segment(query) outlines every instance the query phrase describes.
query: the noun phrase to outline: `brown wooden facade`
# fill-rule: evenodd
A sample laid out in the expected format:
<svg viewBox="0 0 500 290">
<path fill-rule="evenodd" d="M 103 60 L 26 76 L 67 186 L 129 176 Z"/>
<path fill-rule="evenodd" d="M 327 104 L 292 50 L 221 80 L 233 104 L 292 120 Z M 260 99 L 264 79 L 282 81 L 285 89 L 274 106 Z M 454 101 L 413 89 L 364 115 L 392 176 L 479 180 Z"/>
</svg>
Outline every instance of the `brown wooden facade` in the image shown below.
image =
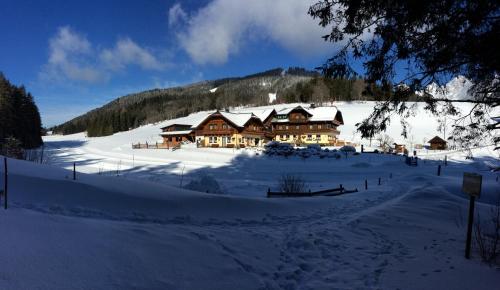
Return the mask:
<svg viewBox="0 0 500 290">
<path fill-rule="evenodd" d="M 338 126 L 344 123 L 341 114 L 338 110 L 336 115 L 324 119 L 314 120 L 312 114 L 300 106 L 284 113 L 280 113 L 273 110 L 266 116 L 262 116 L 263 120 L 250 113 L 231 113 L 218 111 L 211 114 L 195 127 L 183 124 L 174 124 L 163 128 L 162 138 L 167 147 L 174 147 L 185 141 L 196 142 L 198 147 L 216 147 L 237 148 L 261 146 L 272 140 L 300 145 L 314 144 L 327 145 L 337 145 L 339 133 Z"/>
<path fill-rule="evenodd" d="M 430 143 L 430 149 L 433 150 L 446 150 L 447 146 L 447 142 L 438 136 L 436 136 L 430 140 L 429 141 L 428 143 Z"/>
<path fill-rule="evenodd" d="M 163 147 L 169 148 L 173 148 L 178 147 L 184 142 L 188 141 L 193 142 L 195 137 L 193 130 L 191 129 L 191 125 L 181 124 L 173 124 L 162 128 Z"/>
<path fill-rule="evenodd" d="M 272 132 L 276 141 L 291 143 L 299 145 L 304 144 L 336 145 L 340 131 L 336 128 L 344 122 L 341 115 L 338 111 L 336 116 L 332 116 L 332 120 L 311 120 L 312 115 L 306 110 L 301 107 L 297 107 L 285 114 L 277 114 L 272 122 Z"/>
<path fill-rule="evenodd" d="M 207 147 L 214 147 L 239 148 L 259 146 L 263 145 L 265 132 L 265 128 L 261 120 L 254 116 L 250 117 L 248 121 L 243 125 L 239 125 L 227 118 L 220 112 L 216 112 L 207 118 L 196 128 L 195 132 L 196 136 L 202 136 L 198 142 L 198 146 Z"/>
</svg>

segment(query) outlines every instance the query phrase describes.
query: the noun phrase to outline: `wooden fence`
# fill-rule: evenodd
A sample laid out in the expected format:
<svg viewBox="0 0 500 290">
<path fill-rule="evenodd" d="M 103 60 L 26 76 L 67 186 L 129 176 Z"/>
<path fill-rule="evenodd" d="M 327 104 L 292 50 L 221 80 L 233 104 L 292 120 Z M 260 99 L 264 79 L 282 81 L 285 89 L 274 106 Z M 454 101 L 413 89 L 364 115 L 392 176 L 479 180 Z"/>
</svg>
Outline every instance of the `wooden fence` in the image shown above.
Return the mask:
<svg viewBox="0 0 500 290">
<path fill-rule="evenodd" d="M 142 143 L 132 144 L 132 149 L 170 149 L 174 150 L 182 148 L 181 147 L 181 145 L 179 144 L 175 146 L 169 146 L 169 144 L 154 142 L 156 143 L 152 143 L 144 142 L 146 143 Z"/>
<path fill-rule="evenodd" d="M 335 196 L 350 193 L 358 192 L 357 188 L 353 190 L 346 190 L 341 183 L 340 187 L 336 188 L 318 191 L 313 192 L 309 190 L 308 192 L 273 192 L 269 189 L 268 188 L 267 196 L 268 198 L 275 197 L 297 197 L 318 196 Z"/>
</svg>

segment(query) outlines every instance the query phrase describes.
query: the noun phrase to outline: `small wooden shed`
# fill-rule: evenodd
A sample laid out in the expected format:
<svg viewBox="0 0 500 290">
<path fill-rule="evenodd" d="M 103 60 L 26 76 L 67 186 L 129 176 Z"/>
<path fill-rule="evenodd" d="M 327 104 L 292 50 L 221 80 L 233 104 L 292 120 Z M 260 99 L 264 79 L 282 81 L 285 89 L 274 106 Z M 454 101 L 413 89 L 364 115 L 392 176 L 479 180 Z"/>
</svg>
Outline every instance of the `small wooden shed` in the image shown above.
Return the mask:
<svg viewBox="0 0 500 290">
<path fill-rule="evenodd" d="M 394 144 L 394 149 L 395 153 L 405 153 L 405 148 L 406 150 L 405 144 L 399 143 L 394 143 L 393 146 Z"/>
<path fill-rule="evenodd" d="M 447 147 L 447 142 L 438 136 L 436 136 L 427 142 L 430 143 L 430 149 L 433 150 L 445 150 Z"/>
</svg>

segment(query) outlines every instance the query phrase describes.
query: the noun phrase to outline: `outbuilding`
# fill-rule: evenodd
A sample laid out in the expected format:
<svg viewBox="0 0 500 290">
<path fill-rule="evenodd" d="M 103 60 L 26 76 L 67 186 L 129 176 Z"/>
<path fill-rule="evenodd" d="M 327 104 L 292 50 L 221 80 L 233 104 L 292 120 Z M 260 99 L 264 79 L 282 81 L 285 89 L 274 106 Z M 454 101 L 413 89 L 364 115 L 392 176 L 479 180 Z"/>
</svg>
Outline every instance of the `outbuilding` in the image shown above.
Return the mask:
<svg viewBox="0 0 500 290">
<path fill-rule="evenodd" d="M 433 150 L 446 150 L 447 146 L 447 142 L 438 136 L 436 136 L 430 140 L 429 141 L 428 143 L 430 143 L 430 149 Z"/>
</svg>

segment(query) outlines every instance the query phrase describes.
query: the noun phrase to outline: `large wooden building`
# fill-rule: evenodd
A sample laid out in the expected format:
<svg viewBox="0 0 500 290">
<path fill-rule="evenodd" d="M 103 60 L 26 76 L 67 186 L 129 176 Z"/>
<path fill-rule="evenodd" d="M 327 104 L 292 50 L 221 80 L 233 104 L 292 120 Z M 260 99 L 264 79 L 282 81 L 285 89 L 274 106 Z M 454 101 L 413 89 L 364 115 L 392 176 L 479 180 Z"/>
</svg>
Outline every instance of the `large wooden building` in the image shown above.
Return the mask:
<svg viewBox="0 0 500 290">
<path fill-rule="evenodd" d="M 167 147 L 174 147 L 185 141 L 196 142 L 199 147 L 216 147 L 237 148 L 262 146 L 267 142 L 272 140 L 300 145 L 316 144 L 325 145 L 335 145 L 339 136 L 338 126 L 343 124 L 342 113 L 335 107 L 311 107 L 306 109 L 301 106 L 284 109 L 278 111 L 271 109 L 248 111 L 243 110 L 237 113 L 224 111 L 217 111 L 209 114 L 194 124 L 172 124 L 163 128 L 161 135 Z"/>
<path fill-rule="evenodd" d="M 195 130 L 195 135 L 203 138 L 197 138 L 198 145 L 204 147 L 225 147 L 230 148 L 237 147 L 241 148 L 246 147 L 262 146 L 264 142 L 265 128 L 261 120 L 251 113 L 234 113 L 217 111 L 206 118 Z"/>
<path fill-rule="evenodd" d="M 338 139 L 339 131 L 338 126 L 343 124 L 343 118 L 341 112 L 335 107 L 313 107 L 306 109 L 301 106 L 292 108 L 284 109 L 277 112 L 272 121 L 272 130 L 275 141 L 290 143 L 298 145 L 318 144 L 323 145 L 335 145 Z"/>
</svg>

